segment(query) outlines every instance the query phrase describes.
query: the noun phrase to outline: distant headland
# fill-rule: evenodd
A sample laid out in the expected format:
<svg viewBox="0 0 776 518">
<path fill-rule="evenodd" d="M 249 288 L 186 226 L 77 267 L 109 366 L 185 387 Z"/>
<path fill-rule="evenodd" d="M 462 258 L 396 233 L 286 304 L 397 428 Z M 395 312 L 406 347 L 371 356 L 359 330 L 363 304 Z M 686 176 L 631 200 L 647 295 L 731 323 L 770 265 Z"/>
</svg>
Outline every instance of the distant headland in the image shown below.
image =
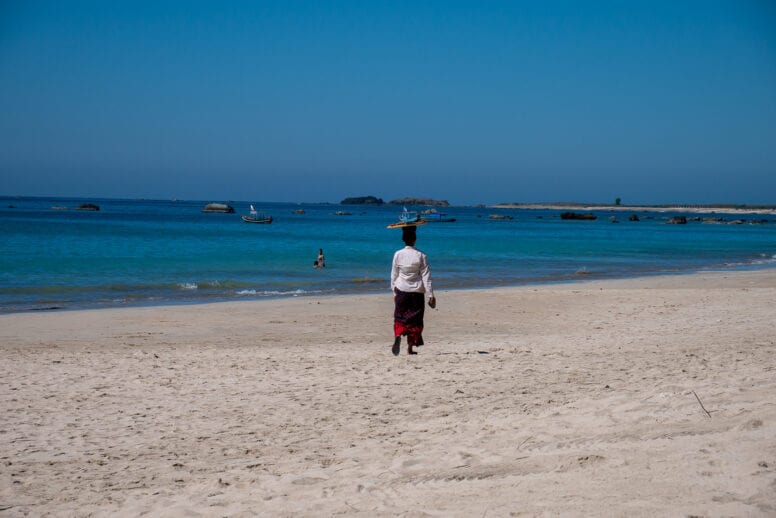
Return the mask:
<svg viewBox="0 0 776 518">
<path fill-rule="evenodd" d="M 734 214 L 776 214 L 776 205 L 718 204 L 660 204 L 650 205 L 646 204 L 634 205 L 621 204 L 619 199 L 614 203 L 556 202 L 512 202 L 487 205 L 492 208 L 503 209 L 586 211 L 661 212 L 707 213 Z M 386 202 L 381 198 L 369 194 L 369 196 L 347 197 L 339 203 L 343 205 L 394 205 L 415 206 L 448 207 L 452 206 L 448 201 L 421 197 L 407 197 L 394 199 Z M 487 206 L 482 204 L 476 206 L 483 208 Z"/>
<path fill-rule="evenodd" d="M 403 205 L 426 206 L 437 206 L 446 207 L 451 206 L 447 200 L 436 200 L 429 198 L 405 197 L 407 198 L 400 198 L 386 202 L 390 205 Z M 361 197 L 349 197 L 342 200 L 339 204 L 348 205 L 381 205 L 386 204 L 382 199 L 374 196 L 363 196 Z"/>
<path fill-rule="evenodd" d="M 492 206 L 493 208 L 510 209 L 561 210 L 580 210 L 650 212 L 674 212 L 697 213 L 717 213 L 738 214 L 745 213 L 776 214 L 776 205 L 751 205 L 729 204 L 699 204 L 643 205 L 602 204 L 573 202 L 550 202 L 548 203 L 500 203 Z"/>
</svg>

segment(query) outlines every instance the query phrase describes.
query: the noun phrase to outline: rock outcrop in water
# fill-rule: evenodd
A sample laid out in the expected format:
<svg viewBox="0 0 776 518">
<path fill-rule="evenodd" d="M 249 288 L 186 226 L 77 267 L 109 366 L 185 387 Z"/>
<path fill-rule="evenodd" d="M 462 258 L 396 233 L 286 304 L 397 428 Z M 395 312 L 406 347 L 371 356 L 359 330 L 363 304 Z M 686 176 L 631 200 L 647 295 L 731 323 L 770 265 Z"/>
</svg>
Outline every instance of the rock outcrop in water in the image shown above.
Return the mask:
<svg viewBox="0 0 776 518">
<path fill-rule="evenodd" d="M 98 205 L 90 203 L 85 203 L 76 207 L 76 210 L 87 211 L 98 211 L 101 209 Z"/>
<path fill-rule="evenodd" d="M 423 198 L 407 197 L 393 200 L 387 203 L 393 205 L 398 205 L 431 206 L 436 206 L 449 207 L 450 205 L 447 200 L 436 200 L 428 198 Z"/>
<path fill-rule="evenodd" d="M 591 213 L 583 213 L 567 212 L 563 212 L 560 216 L 562 220 L 596 220 L 597 216 Z"/>
<path fill-rule="evenodd" d="M 229 205 L 220 203 L 210 203 L 206 205 L 202 211 L 204 213 L 234 213 L 235 211 L 233 207 Z"/>
<path fill-rule="evenodd" d="M 375 197 L 370 195 L 371 196 L 355 197 L 349 197 L 344 199 L 339 203 L 345 205 L 381 205 L 385 202 L 380 198 Z"/>
</svg>

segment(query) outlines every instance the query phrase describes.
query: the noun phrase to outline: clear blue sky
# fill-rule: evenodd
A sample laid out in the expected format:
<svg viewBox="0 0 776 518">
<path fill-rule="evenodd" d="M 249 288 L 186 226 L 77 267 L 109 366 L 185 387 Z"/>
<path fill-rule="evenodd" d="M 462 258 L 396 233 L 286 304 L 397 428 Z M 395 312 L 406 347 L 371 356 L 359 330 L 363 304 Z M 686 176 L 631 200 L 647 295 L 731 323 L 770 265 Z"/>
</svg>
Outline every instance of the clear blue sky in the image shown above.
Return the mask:
<svg viewBox="0 0 776 518">
<path fill-rule="evenodd" d="M 776 1 L 618 1 L 606 2 L 312 1 L 242 2 L 152 1 L 43 2 L 6 0 L 0 3 L 0 194 L 276 201 L 338 201 L 347 196 L 372 194 L 387 199 L 410 195 L 446 199 L 455 204 L 552 201 L 610 202 L 620 196 L 624 203 L 776 203 Z"/>
</svg>

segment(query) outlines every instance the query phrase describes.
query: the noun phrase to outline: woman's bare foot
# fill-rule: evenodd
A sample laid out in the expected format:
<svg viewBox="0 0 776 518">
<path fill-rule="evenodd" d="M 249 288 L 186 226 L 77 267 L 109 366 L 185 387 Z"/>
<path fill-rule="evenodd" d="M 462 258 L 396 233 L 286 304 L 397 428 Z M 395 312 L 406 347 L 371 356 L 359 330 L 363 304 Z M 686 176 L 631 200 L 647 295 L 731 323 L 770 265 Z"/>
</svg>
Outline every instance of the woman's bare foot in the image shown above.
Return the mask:
<svg viewBox="0 0 776 518">
<path fill-rule="evenodd" d="M 395 356 L 399 355 L 400 351 L 400 346 L 401 336 L 396 336 L 392 348 L 392 352 Z"/>
</svg>

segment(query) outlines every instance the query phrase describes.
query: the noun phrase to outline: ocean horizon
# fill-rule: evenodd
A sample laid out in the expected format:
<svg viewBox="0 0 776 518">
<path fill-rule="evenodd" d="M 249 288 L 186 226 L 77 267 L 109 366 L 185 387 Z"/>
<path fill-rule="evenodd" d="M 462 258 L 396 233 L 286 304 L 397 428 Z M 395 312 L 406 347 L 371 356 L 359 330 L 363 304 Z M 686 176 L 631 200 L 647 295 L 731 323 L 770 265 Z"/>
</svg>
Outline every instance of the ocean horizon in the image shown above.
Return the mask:
<svg viewBox="0 0 776 518">
<path fill-rule="evenodd" d="M 291 203 L 246 201 L 225 201 L 235 209 L 235 214 L 206 214 L 201 211 L 210 200 L 169 200 L 1 196 L 0 207 L 0 312 L 177 304 L 299 296 L 389 292 L 388 281 L 392 253 L 402 246 L 400 231 L 385 228 L 398 219 L 400 205 L 342 205 L 335 203 Z M 430 223 L 419 228 L 417 246 L 429 256 L 435 290 L 466 289 L 730 269 L 776 267 L 776 216 L 753 213 L 721 214 L 708 210 L 653 212 L 633 209 L 637 221 L 629 221 L 628 206 L 612 210 L 603 207 L 585 211 L 596 215 L 595 221 L 562 220 L 560 207 L 542 209 L 452 206 L 435 208 L 456 222 Z M 273 217 L 272 225 L 246 224 L 241 219 L 251 205 Z M 312 268 L 319 248 L 325 251 L 326 269 Z M 74 210 L 83 202 L 98 204 L 100 211 Z M 687 224 L 669 224 L 671 218 L 684 216 Z M 420 211 L 429 207 L 406 207 Z"/>
</svg>

